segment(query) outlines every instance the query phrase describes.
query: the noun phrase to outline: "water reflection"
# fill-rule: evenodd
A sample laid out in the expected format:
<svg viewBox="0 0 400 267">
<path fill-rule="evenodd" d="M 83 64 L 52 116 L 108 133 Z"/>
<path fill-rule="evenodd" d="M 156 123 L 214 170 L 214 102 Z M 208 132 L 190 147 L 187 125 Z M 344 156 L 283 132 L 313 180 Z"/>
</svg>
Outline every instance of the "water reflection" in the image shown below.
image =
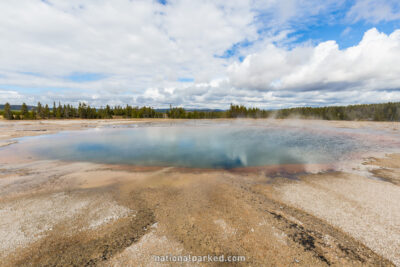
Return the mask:
<svg viewBox="0 0 400 267">
<path fill-rule="evenodd" d="M 161 125 L 151 124 L 147 125 L 115 128 L 99 128 L 86 131 L 70 132 L 65 132 L 53 135 L 25 138 L 21 139 L 19 143 L 8 148 L 10 152 L 23 151 L 33 154 L 43 159 L 53 159 L 107 163 L 130 164 L 152 166 L 168 166 L 210 168 L 229 168 L 283 164 L 331 163 L 341 159 L 352 153 L 369 148 L 362 140 L 344 132 L 307 129 L 296 127 L 285 127 L 262 125 L 249 125 L 245 127 L 232 123 L 219 124 L 215 123 Z"/>
</svg>

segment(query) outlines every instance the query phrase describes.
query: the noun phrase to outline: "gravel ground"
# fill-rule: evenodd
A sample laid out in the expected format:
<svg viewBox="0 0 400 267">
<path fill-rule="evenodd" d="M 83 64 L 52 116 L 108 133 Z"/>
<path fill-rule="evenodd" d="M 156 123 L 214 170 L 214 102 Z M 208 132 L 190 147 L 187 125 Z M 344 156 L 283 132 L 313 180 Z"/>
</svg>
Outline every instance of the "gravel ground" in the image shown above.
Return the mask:
<svg viewBox="0 0 400 267">
<path fill-rule="evenodd" d="M 38 161 L 33 158 L 13 157 L 0 154 L 0 241 L 0 262 L 5 266 L 81 266 L 85 265 L 116 266 L 136 265 L 145 266 L 157 266 L 153 255 L 230 255 L 245 256 L 246 262 L 235 262 L 237 266 L 369 266 L 400 266 L 400 189 L 398 182 L 400 156 L 395 155 L 385 158 L 371 158 L 355 172 L 331 172 L 304 174 L 304 169 L 293 166 L 284 171 L 280 165 L 279 174 L 262 168 L 245 169 L 240 171 L 139 167 L 53 161 Z M 76 130 L 113 124 L 133 123 L 127 120 L 97 121 L 74 120 L 66 121 L 0 122 L 2 143 L 13 142 L 10 138 L 55 132 L 63 130 Z M 400 124 L 362 122 L 274 121 L 270 123 L 299 124 L 317 126 L 382 128 L 390 132 L 397 132 Z M 199 263 L 200 266 L 220 266 L 220 263 Z"/>
<path fill-rule="evenodd" d="M 396 265 L 400 265 L 400 187 L 388 182 L 374 180 L 359 176 L 346 173 L 336 173 L 332 174 L 320 174 L 302 177 L 301 182 L 294 182 L 283 185 L 277 186 L 276 189 L 280 193 L 279 197 L 282 201 L 312 214 L 319 218 L 326 220 L 329 224 L 336 226 L 355 238 L 376 252 L 393 261 Z"/>
</svg>

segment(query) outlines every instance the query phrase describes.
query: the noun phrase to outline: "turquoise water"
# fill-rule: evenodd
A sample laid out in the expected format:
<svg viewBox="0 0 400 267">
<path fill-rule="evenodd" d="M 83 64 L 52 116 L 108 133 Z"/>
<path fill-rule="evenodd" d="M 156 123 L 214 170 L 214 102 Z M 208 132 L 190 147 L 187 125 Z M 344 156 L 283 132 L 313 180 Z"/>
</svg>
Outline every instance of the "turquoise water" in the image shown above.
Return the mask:
<svg viewBox="0 0 400 267">
<path fill-rule="evenodd" d="M 362 138 L 357 137 L 345 130 L 318 129 L 318 128 L 309 129 L 298 127 L 282 127 L 259 124 L 213 123 L 179 123 L 169 124 L 158 123 L 130 125 L 126 127 L 89 129 L 85 131 L 62 132 L 57 134 L 23 138 L 19 139 L 19 143 L 8 147 L 8 153 L 22 153 L 26 152 L 42 159 L 55 159 L 71 161 L 84 161 L 102 163 L 129 164 L 151 166 L 167 166 L 209 168 L 230 168 L 284 164 L 332 163 L 341 160 L 353 153 L 370 149 Z"/>
</svg>

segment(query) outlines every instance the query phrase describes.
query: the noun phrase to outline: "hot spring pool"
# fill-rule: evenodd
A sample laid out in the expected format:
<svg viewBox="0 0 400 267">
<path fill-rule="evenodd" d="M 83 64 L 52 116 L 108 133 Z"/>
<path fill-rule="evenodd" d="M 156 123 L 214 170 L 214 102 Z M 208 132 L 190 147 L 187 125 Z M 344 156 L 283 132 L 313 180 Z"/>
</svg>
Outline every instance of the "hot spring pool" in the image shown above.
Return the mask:
<svg viewBox="0 0 400 267">
<path fill-rule="evenodd" d="M 285 164 L 326 164 L 343 160 L 355 153 L 360 153 L 372 149 L 377 145 L 370 141 L 366 142 L 366 138 L 362 133 L 347 129 L 329 129 L 314 127 L 308 128 L 297 126 L 288 126 L 270 125 L 264 121 L 250 123 L 222 122 L 149 123 L 145 124 L 135 124 L 113 128 L 98 128 L 80 131 L 61 132 L 57 134 L 18 138 L 18 143 L 2 149 L 1 153 L 27 153 L 41 159 L 53 159 L 71 161 L 81 161 L 116 164 L 129 164 L 147 166 L 165 166 L 207 168 L 231 168 Z"/>
</svg>

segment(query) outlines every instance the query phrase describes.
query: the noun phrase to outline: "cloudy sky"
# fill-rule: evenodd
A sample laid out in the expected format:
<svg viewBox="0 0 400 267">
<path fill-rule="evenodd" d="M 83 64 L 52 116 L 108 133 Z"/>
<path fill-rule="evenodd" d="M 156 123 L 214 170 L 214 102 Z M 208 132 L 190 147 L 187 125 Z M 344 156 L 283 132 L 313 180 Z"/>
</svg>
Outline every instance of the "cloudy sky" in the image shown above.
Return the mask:
<svg viewBox="0 0 400 267">
<path fill-rule="evenodd" d="M 149 105 L 160 108 L 174 105 L 192 108 L 226 108 L 232 103 L 265 108 L 274 108 L 298 106 L 313 106 L 400 101 L 400 0 L 252 0 L 152 0 L 2 0 L 0 4 L 0 103 L 9 102 L 13 104 L 61 101 L 75 104 L 81 101 L 97 106 L 108 104 Z"/>
</svg>

